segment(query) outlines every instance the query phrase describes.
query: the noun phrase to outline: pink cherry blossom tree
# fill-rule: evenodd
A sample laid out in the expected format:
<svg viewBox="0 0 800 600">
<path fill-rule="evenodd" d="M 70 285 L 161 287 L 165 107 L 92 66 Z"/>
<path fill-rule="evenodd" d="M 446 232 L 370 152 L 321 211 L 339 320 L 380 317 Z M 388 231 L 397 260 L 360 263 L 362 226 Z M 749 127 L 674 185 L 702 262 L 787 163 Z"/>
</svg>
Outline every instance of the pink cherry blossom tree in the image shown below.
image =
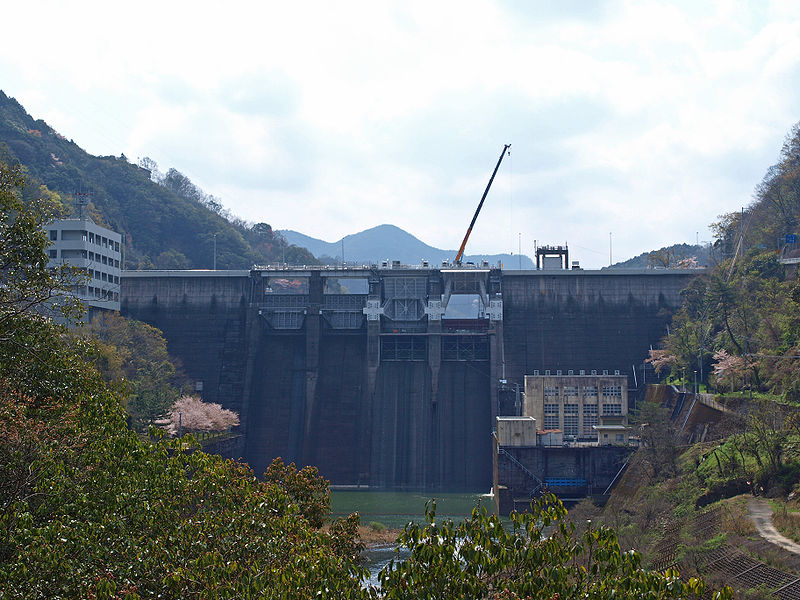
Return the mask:
<svg viewBox="0 0 800 600">
<path fill-rule="evenodd" d="M 726 350 L 722 349 L 717 351 L 713 356 L 714 363 L 713 368 L 714 375 L 719 383 L 723 385 L 730 385 L 732 391 L 736 383 L 741 384 L 746 369 L 748 365 L 743 357 L 729 354 Z"/>
<path fill-rule="evenodd" d="M 224 431 L 240 423 L 238 413 L 224 408 L 219 404 L 203 402 L 199 397 L 191 396 L 183 396 L 171 406 L 162 424 L 171 435 L 177 435 L 180 431 L 190 433 L 206 433 Z"/>
</svg>

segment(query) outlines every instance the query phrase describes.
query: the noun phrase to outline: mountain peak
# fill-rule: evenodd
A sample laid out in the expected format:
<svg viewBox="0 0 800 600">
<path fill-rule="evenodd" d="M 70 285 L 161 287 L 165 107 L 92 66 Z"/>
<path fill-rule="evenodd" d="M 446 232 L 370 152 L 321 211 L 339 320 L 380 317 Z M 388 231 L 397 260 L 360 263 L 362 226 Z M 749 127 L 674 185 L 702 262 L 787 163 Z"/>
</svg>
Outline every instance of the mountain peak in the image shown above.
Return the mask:
<svg viewBox="0 0 800 600">
<path fill-rule="evenodd" d="M 280 231 L 288 243 L 307 248 L 314 256 L 332 261 L 341 261 L 343 253 L 345 261 L 366 264 L 378 264 L 384 260 L 398 260 L 404 264 L 419 264 L 425 259 L 432 265 L 439 264 L 444 260 L 453 260 L 456 254 L 456 250 L 435 248 L 423 242 L 410 233 L 397 226 L 390 224 L 381 224 L 354 234 L 350 234 L 335 242 L 328 242 L 289 230 Z M 482 260 L 487 260 L 492 264 L 503 263 L 512 268 L 520 265 L 520 257 L 507 254 L 474 254 L 465 256 L 464 260 L 476 262 Z M 533 268 L 533 261 L 524 255 L 521 262 L 524 269 Z"/>
</svg>

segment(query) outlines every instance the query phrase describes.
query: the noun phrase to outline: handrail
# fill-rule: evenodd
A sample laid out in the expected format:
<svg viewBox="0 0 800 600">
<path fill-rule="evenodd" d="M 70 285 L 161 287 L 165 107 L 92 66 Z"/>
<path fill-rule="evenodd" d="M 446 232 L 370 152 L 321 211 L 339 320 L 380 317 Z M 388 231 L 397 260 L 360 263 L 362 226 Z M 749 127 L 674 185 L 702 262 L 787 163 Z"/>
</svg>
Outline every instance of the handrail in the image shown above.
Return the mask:
<svg viewBox="0 0 800 600">
<path fill-rule="evenodd" d="M 539 484 L 531 490 L 531 496 L 532 496 L 544 487 L 544 482 L 533 473 L 512 454 L 507 451 L 502 447 L 498 447 L 498 454 L 503 454 L 507 456 L 513 464 L 523 471 L 527 475 Z"/>
</svg>

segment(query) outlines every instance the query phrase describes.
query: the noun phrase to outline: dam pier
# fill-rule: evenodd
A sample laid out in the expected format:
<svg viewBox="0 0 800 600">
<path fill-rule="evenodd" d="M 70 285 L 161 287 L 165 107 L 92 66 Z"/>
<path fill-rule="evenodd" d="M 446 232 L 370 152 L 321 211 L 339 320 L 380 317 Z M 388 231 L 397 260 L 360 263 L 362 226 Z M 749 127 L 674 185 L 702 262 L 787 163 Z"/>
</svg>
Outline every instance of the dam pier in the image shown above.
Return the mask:
<svg viewBox="0 0 800 600">
<path fill-rule="evenodd" d="M 518 392 L 526 374 L 549 371 L 608 370 L 632 375 L 664 333 L 667 322 L 680 303 L 680 292 L 698 271 L 648 270 L 556 270 L 510 271 L 487 266 L 411 266 L 389 263 L 355 268 L 255 268 L 249 271 L 127 271 L 121 280 L 121 313 L 162 329 L 171 354 L 178 357 L 203 398 L 240 413 L 241 445 L 232 453 L 245 459 L 258 474 L 277 456 L 300 465 L 313 464 L 335 485 L 432 492 L 488 490 L 492 483 L 493 431 L 496 416 L 519 414 Z"/>
</svg>

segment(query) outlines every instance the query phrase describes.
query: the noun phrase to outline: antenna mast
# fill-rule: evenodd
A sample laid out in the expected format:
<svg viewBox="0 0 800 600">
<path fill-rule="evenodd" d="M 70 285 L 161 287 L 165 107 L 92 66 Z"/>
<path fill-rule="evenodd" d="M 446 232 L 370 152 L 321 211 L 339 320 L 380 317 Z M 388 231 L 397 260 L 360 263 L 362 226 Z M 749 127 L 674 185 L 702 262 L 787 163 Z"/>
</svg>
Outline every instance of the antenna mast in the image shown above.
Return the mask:
<svg viewBox="0 0 800 600">
<path fill-rule="evenodd" d="M 75 198 L 75 202 L 78 209 L 78 215 L 80 220 L 84 220 L 84 208 L 87 207 L 90 202 L 89 193 L 87 192 L 77 192 L 74 194 Z"/>
</svg>

